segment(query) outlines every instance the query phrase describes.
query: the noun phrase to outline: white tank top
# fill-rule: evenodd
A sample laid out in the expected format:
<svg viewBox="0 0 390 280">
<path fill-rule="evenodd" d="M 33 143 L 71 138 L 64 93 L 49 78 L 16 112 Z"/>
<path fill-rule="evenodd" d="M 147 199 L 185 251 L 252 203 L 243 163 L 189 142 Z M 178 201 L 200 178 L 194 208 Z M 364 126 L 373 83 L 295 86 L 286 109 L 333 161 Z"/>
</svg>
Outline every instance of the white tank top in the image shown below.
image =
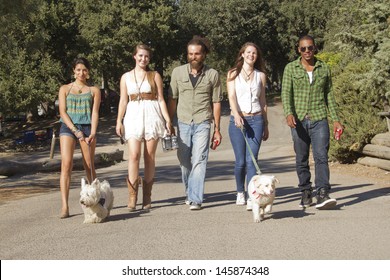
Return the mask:
<svg viewBox="0 0 390 280">
<path fill-rule="evenodd" d="M 241 75 L 238 75 L 235 79 L 235 89 L 238 106 L 238 111 L 246 113 L 257 113 L 261 112 L 260 99 L 262 84 L 261 77 L 263 73 L 255 69 L 254 74 L 252 81 L 245 81 Z"/>
<path fill-rule="evenodd" d="M 130 77 L 130 72 L 127 72 L 125 75 L 125 80 L 127 89 L 127 93 L 130 95 L 131 94 L 146 93 L 151 92 L 151 87 L 146 76 L 145 75 L 145 79 L 142 81 L 136 81 L 138 82 L 138 86 L 134 81 L 131 81 Z M 139 89 L 137 88 L 140 87 Z"/>
</svg>

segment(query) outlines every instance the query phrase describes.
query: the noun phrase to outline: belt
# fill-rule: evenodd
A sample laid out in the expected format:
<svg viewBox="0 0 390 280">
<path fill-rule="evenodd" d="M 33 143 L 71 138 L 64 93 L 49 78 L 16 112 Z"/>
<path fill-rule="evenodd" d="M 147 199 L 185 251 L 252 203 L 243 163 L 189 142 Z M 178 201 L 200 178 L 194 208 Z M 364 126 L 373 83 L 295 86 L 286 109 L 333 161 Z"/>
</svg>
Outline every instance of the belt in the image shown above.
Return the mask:
<svg viewBox="0 0 390 280">
<path fill-rule="evenodd" d="M 154 94 L 150 93 L 140 93 L 138 94 L 130 94 L 130 101 L 134 101 L 147 100 L 157 100 L 157 98 Z"/>
<path fill-rule="evenodd" d="M 251 113 L 239 112 L 243 115 L 242 116 L 246 117 L 247 116 L 253 116 L 262 115 L 262 112 L 260 111 L 261 112 Z"/>
</svg>

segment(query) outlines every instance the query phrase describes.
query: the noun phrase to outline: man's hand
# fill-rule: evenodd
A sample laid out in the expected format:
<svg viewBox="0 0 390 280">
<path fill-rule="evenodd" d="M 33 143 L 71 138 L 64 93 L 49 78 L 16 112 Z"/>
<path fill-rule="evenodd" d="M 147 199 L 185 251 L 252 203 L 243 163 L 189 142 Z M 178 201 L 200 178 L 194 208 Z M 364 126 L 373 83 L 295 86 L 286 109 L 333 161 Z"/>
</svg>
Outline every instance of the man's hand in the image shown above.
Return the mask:
<svg viewBox="0 0 390 280">
<path fill-rule="evenodd" d="M 292 128 L 296 128 L 296 121 L 294 115 L 291 114 L 287 116 L 286 119 L 287 125 Z"/>
<path fill-rule="evenodd" d="M 216 141 L 215 140 L 217 141 L 217 145 L 218 147 L 221 143 L 222 139 L 222 137 L 219 130 L 215 130 L 212 138 L 212 141 Z"/>
<path fill-rule="evenodd" d="M 339 122 L 337 122 L 337 121 L 333 123 L 333 129 L 334 133 L 338 130 L 339 130 L 343 131 L 344 129 L 343 125 Z"/>
</svg>

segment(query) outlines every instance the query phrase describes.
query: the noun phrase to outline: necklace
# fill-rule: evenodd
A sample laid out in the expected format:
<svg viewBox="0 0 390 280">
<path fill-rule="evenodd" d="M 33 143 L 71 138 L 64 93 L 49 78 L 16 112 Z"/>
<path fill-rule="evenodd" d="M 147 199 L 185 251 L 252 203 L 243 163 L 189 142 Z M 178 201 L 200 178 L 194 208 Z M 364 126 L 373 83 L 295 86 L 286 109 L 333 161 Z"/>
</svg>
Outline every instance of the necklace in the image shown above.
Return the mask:
<svg viewBox="0 0 390 280">
<path fill-rule="evenodd" d="M 147 74 L 145 71 L 145 74 L 142 80 L 140 85 L 139 86 L 137 80 L 136 76 L 136 72 L 134 68 L 134 77 L 137 89 L 138 89 L 138 93 L 139 95 L 141 94 L 141 88 Z M 138 100 L 140 100 L 140 96 L 139 96 L 138 96 Z"/>
<path fill-rule="evenodd" d="M 75 81 L 74 83 L 78 88 L 78 93 L 81 94 L 82 93 L 82 89 L 86 86 L 84 85 L 80 87 Z"/>
<path fill-rule="evenodd" d="M 247 81 L 251 80 L 250 79 L 251 74 L 254 72 L 254 69 L 248 74 L 243 67 L 242 69 L 245 74 L 247 76 L 243 78 Z"/>
<path fill-rule="evenodd" d="M 196 70 L 195 68 L 190 67 L 190 75 L 191 75 L 195 78 L 201 74 L 202 74 L 203 70 L 203 66 L 200 70 Z M 194 73 L 193 73 L 193 69 L 194 69 L 198 72 Z"/>
</svg>

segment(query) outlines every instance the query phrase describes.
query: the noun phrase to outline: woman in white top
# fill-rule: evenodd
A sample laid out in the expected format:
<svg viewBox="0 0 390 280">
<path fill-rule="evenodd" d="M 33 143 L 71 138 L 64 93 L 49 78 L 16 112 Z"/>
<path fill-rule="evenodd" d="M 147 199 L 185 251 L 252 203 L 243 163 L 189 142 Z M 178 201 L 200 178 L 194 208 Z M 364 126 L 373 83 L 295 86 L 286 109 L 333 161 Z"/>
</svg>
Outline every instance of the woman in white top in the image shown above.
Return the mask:
<svg viewBox="0 0 390 280">
<path fill-rule="evenodd" d="M 267 114 L 267 108 L 265 94 L 265 90 L 266 78 L 264 65 L 259 47 L 253 43 L 247 42 L 241 48 L 239 52 L 234 66 L 228 71 L 227 78 L 227 86 L 231 115 L 229 126 L 229 135 L 233 148 L 235 156 L 235 172 L 237 195 L 236 205 L 247 205 L 247 209 L 251 211 L 251 205 L 250 200 L 246 201 L 245 197 L 245 175 L 247 185 L 256 172 L 256 167 L 253 162 L 251 155 L 247 147 L 243 134 L 243 132 L 257 163 L 258 154 L 262 140 L 267 140 L 269 136 Z"/>
<path fill-rule="evenodd" d="M 131 212 L 136 209 L 139 183 L 143 183 L 143 209 L 147 210 L 151 208 L 151 196 L 152 186 L 154 182 L 155 168 L 155 155 L 158 142 L 166 133 L 170 134 L 171 122 L 163 96 L 163 86 L 162 79 L 159 73 L 150 70 L 148 65 L 152 54 L 150 47 L 146 45 L 140 44 L 136 46 L 133 56 L 136 64 L 135 68 L 122 75 L 120 83 L 120 100 L 118 110 L 116 129 L 117 135 L 128 141 L 129 157 L 127 183 L 129 194 L 128 208 Z M 139 178 L 139 166 L 142 147 L 142 143 L 144 147 L 144 179 Z"/>
</svg>

